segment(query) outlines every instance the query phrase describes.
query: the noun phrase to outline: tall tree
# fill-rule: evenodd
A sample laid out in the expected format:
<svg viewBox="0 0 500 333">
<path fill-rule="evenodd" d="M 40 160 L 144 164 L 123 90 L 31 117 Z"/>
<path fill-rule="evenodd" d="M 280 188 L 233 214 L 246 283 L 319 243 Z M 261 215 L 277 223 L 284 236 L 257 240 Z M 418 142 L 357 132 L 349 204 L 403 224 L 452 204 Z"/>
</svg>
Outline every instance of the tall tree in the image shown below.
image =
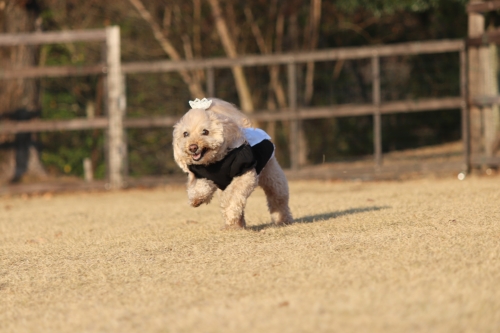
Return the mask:
<svg viewBox="0 0 500 333">
<path fill-rule="evenodd" d="M 3 174 L 15 182 L 20 181 L 23 175 L 27 173 L 37 177 L 45 177 L 45 172 L 40 162 L 37 150 L 34 145 L 34 135 L 30 133 L 20 133 L 14 136 L 0 138 L 1 147 L 5 148 L 0 161 L 0 168 L 4 170 Z M 0 87 L 0 118 L 16 120 L 26 120 L 38 116 L 40 112 L 40 100 L 38 83 L 33 79 L 3 81 Z M 0 33 L 18 33 L 39 31 L 41 29 L 40 8 L 39 3 L 35 0 L 8 0 L 3 2 L 3 7 L 0 11 Z M 0 49 L 0 63 L 2 68 L 19 68 L 37 65 L 37 47 L 26 45 Z"/>
<path fill-rule="evenodd" d="M 158 23 L 154 20 L 152 16 L 149 12 L 145 7 L 141 0 L 129 0 L 142 17 L 150 26 L 153 32 L 155 39 L 158 41 L 162 48 L 169 56 L 173 60 L 182 60 L 181 56 L 174 46 L 163 32 Z M 204 96 L 204 93 L 200 83 L 196 78 L 196 76 L 185 70 L 181 70 L 180 74 L 185 83 L 188 85 L 191 95 L 195 98 L 200 98 Z"/>
<path fill-rule="evenodd" d="M 230 36 L 226 21 L 221 10 L 219 0 L 208 0 L 211 7 L 217 30 L 219 34 L 223 47 L 226 53 L 229 58 L 236 58 L 238 55 L 235 43 Z M 240 100 L 240 105 L 243 110 L 249 112 L 253 112 L 253 103 L 249 87 L 245 75 L 241 66 L 234 66 L 232 69 L 236 84 L 236 86 Z"/>
</svg>

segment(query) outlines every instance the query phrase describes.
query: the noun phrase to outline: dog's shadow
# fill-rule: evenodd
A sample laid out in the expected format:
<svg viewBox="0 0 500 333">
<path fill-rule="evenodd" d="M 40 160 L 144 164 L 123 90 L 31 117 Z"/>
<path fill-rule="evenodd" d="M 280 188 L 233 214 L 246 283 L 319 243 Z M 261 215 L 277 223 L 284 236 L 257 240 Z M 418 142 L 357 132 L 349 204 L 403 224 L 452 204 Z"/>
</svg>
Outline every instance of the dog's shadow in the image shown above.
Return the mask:
<svg viewBox="0 0 500 333">
<path fill-rule="evenodd" d="M 392 208 L 389 206 L 372 206 L 370 207 L 364 207 L 354 208 L 338 211 L 327 213 L 306 216 L 299 218 L 294 219 L 293 224 L 302 223 L 312 223 L 340 217 L 354 214 L 373 211 L 377 211 Z M 247 229 L 254 231 L 260 231 L 275 226 L 273 222 L 254 226 L 248 226 Z"/>
</svg>

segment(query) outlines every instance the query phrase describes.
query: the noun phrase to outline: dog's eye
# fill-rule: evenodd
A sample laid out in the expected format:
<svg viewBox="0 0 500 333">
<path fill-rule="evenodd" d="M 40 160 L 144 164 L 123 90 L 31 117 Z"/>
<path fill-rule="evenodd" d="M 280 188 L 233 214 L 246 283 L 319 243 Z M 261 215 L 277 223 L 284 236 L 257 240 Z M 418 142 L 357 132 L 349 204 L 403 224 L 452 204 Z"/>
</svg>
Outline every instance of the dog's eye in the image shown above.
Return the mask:
<svg viewBox="0 0 500 333">
<path fill-rule="evenodd" d="M 184 132 L 183 135 L 185 137 L 186 137 L 190 134 L 188 132 Z"/>
<path fill-rule="evenodd" d="M 209 133 L 209 131 L 205 129 L 202 131 L 202 135 L 208 135 Z"/>
</svg>

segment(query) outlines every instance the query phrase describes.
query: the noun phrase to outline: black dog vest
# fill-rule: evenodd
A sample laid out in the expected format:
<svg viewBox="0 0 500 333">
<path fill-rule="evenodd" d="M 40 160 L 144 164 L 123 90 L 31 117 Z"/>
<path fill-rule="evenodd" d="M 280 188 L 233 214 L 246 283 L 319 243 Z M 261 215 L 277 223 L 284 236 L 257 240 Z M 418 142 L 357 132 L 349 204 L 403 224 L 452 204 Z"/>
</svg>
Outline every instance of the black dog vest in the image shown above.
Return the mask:
<svg viewBox="0 0 500 333">
<path fill-rule="evenodd" d="M 219 189 L 224 190 L 231 182 L 233 178 L 241 175 L 254 168 L 259 175 L 260 173 L 274 153 L 274 145 L 270 140 L 265 139 L 252 146 L 246 143 L 232 150 L 221 160 L 215 163 L 207 165 L 189 165 L 188 168 L 194 174 L 196 178 L 205 178 L 213 181 Z"/>
</svg>

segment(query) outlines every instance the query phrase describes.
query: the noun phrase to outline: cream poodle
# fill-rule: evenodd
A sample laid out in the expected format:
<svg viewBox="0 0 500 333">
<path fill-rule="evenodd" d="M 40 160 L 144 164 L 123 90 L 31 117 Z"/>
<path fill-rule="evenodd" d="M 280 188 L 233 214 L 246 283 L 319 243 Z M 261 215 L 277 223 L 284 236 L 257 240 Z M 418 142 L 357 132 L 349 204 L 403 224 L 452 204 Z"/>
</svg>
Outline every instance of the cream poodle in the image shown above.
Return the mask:
<svg viewBox="0 0 500 333">
<path fill-rule="evenodd" d="M 274 155 L 274 146 L 265 132 L 252 127 L 248 118 L 230 103 L 215 98 L 190 101 L 191 108 L 174 127 L 173 137 L 174 160 L 188 176 L 187 192 L 190 205 L 197 207 L 204 203 L 208 204 L 217 190 L 219 190 L 220 205 L 226 228 L 245 228 L 244 210 L 247 199 L 257 186 L 261 186 L 266 194 L 268 206 L 273 222 L 277 225 L 291 224 L 293 219 L 288 205 L 289 199 L 289 192 L 287 180 Z"/>
</svg>

